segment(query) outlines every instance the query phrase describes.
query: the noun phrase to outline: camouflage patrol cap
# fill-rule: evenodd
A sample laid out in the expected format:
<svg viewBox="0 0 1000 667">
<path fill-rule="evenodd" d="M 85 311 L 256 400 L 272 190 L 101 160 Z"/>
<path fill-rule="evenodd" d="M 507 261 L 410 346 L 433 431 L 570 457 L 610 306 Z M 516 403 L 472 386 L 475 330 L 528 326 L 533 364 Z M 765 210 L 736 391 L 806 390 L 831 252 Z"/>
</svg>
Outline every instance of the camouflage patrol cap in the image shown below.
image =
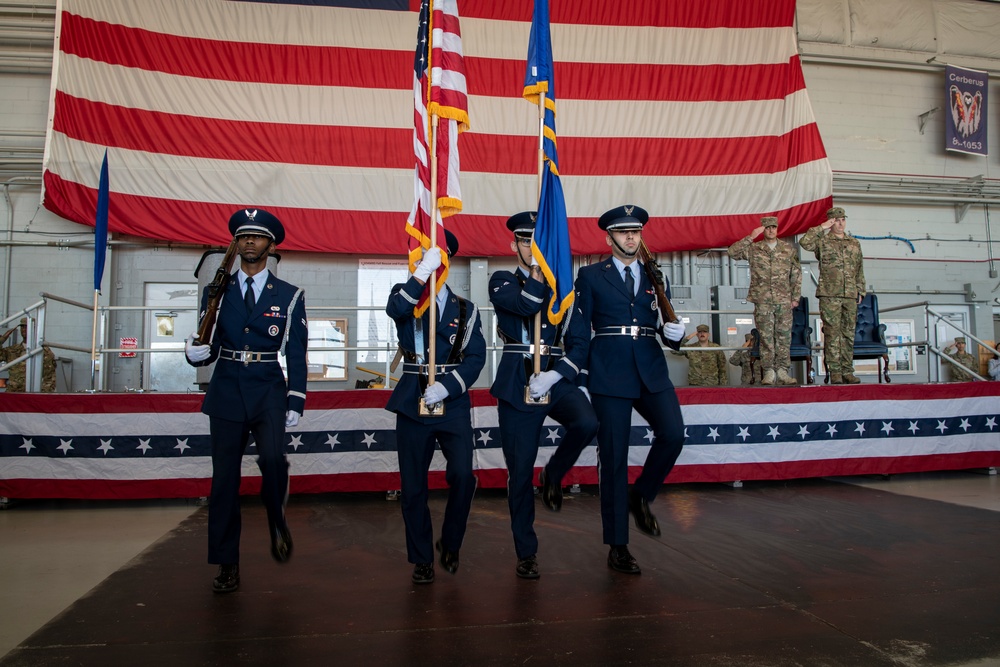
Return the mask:
<svg viewBox="0 0 1000 667">
<path fill-rule="evenodd" d="M 840 207 L 832 207 L 827 212 L 827 219 L 833 219 L 842 218 L 846 219 L 846 214 L 844 209 Z"/>
<path fill-rule="evenodd" d="M 778 218 L 773 216 L 761 217 L 761 225 L 766 228 L 767 227 L 778 227 Z"/>
<path fill-rule="evenodd" d="M 746 335 L 745 333 L 745 341 L 749 341 L 752 340 L 752 335 L 751 333 L 747 333 Z"/>
<path fill-rule="evenodd" d="M 705 332 L 705 333 L 709 332 L 709 328 L 708 325 L 703 324 L 699 324 L 696 328 L 697 333 L 698 332 Z"/>
<path fill-rule="evenodd" d="M 955 340 L 955 344 L 966 344 L 966 337 L 962 336 L 964 337 L 956 337 Z"/>
</svg>

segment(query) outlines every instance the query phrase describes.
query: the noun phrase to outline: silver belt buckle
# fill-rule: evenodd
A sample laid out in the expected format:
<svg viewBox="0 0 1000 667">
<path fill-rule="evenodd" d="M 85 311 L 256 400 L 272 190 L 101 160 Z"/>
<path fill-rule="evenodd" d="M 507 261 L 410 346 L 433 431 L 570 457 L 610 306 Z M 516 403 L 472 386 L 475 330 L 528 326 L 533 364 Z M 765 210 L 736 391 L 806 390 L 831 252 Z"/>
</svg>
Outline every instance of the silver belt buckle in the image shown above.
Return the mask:
<svg viewBox="0 0 1000 667">
<path fill-rule="evenodd" d="M 249 351 L 243 350 L 245 351 L 241 351 L 240 357 L 240 361 L 245 364 L 249 364 L 251 360 L 252 362 L 253 353 Z"/>
<path fill-rule="evenodd" d="M 550 346 L 546 344 L 540 344 L 539 347 L 539 354 L 543 356 L 549 356 L 551 350 Z M 529 354 L 534 354 L 535 348 L 534 344 L 529 344 Z"/>
<path fill-rule="evenodd" d="M 634 326 L 627 327 L 628 331 L 623 331 L 623 333 L 627 333 L 631 335 L 634 340 L 638 340 L 640 329 L 640 327 L 633 325 Z"/>
</svg>

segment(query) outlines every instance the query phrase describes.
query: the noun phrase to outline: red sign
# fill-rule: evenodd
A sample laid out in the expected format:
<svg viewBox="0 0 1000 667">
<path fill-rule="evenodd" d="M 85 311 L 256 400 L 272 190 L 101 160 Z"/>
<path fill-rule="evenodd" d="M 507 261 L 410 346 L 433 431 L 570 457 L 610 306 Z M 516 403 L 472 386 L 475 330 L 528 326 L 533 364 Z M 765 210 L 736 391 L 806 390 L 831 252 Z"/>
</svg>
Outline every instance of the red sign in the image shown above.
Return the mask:
<svg viewBox="0 0 1000 667">
<path fill-rule="evenodd" d="M 123 349 L 136 349 L 138 346 L 136 337 L 121 337 L 119 347 Z M 119 358 L 133 358 L 137 356 L 136 352 L 119 352 Z"/>
</svg>

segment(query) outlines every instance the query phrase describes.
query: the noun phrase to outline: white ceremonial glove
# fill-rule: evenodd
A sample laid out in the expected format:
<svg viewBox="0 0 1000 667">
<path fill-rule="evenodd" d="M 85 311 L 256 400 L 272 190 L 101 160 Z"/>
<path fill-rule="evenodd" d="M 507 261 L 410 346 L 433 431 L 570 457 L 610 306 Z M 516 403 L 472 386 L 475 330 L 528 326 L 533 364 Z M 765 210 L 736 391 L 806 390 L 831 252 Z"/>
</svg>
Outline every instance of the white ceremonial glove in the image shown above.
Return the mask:
<svg viewBox="0 0 1000 667">
<path fill-rule="evenodd" d="M 416 266 L 413 274 L 415 278 L 423 282 L 427 281 L 432 273 L 441 265 L 441 250 L 437 247 L 432 247 L 425 252 L 421 260 Z"/>
<path fill-rule="evenodd" d="M 197 332 L 192 332 L 185 341 L 185 354 L 190 361 L 196 363 L 207 360 L 211 354 L 211 347 L 208 345 L 198 345 L 194 343 Z"/>
<path fill-rule="evenodd" d="M 584 386 L 580 386 L 579 389 L 585 396 L 590 403 L 591 399 L 591 398 L 589 390 Z"/>
<path fill-rule="evenodd" d="M 681 340 L 684 336 L 685 328 L 684 324 L 680 322 L 671 322 L 663 325 L 663 332 L 664 336 L 667 340 L 676 342 Z"/>
<path fill-rule="evenodd" d="M 532 398 L 537 399 L 547 394 L 552 387 L 563 377 L 558 371 L 550 370 L 542 373 L 536 376 L 532 376 L 529 382 L 529 391 Z"/>
<path fill-rule="evenodd" d="M 435 382 L 434 384 L 428 385 L 423 396 L 424 401 L 427 406 L 443 402 L 448 396 L 448 390 L 441 382 Z"/>
<path fill-rule="evenodd" d="M 297 411 L 291 410 L 286 411 L 286 420 L 285 424 L 286 428 L 295 427 L 298 423 L 301 415 Z"/>
</svg>

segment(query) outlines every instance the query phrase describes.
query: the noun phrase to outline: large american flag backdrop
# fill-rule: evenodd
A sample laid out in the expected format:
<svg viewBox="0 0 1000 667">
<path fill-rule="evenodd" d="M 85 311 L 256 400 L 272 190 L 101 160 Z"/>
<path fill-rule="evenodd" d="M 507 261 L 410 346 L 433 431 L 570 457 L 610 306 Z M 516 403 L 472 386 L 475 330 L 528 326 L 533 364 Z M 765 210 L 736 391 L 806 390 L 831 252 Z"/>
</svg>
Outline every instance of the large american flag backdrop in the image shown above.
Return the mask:
<svg viewBox="0 0 1000 667">
<path fill-rule="evenodd" d="M 413 62 L 419 0 L 321 0 L 293 3 L 199 0 L 59 0 L 52 108 L 44 165 L 44 206 L 69 220 L 93 226 L 101 159 L 107 147 L 110 167 L 110 231 L 185 243 L 228 243 L 225 222 L 233 210 L 244 205 L 264 206 L 281 217 L 288 231 L 285 249 L 341 253 L 406 254 L 405 220 L 413 202 Z M 551 0 L 552 40 L 559 97 L 560 163 L 574 255 L 606 252 L 595 218 L 612 206 L 636 202 L 652 213 L 645 239 L 654 252 L 725 246 L 757 226 L 762 215 L 779 215 L 784 235 L 799 232 L 821 219 L 831 203 L 832 175 L 805 87 L 793 27 L 795 0 L 715 0 L 708 2 Z M 508 255 L 510 238 L 502 222 L 513 212 L 535 208 L 537 197 L 537 122 L 534 109 L 521 100 L 532 0 L 459 0 L 472 129 L 460 137 L 464 212 L 449 221 L 467 255 Z"/>
<path fill-rule="evenodd" d="M 980 383 L 800 388 L 679 389 L 687 436 L 685 446 L 668 483 L 801 478 L 814 476 L 880 474 L 1000 466 L 1000 383 Z M 0 496 L 27 498 L 48 497 L 101 498 L 194 497 L 208 495 L 211 472 L 209 420 L 200 413 L 201 395 L 138 394 L 110 395 L 0 394 Z M 383 410 L 388 390 L 312 392 L 303 420 L 286 434 L 292 493 L 398 490 L 399 486 L 393 414 Z M 499 440 L 495 402 L 486 390 L 473 390 L 474 466 L 481 486 L 505 488 L 506 472 Z M 646 424 L 634 413 L 630 449 L 630 474 L 636 477 L 647 453 L 651 435 Z M 593 484 L 597 482 L 595 446 L 589 446 L 564 482 Z M 547 462 L 563 434 L 563 428 L 552 422 L 543 428 L 537 467 Z M 256 493 L 260 487 L 252 446 L 244 460 L 244 493 Z M 431 484 L 444 487 L 444 461 L 438 451 L 431 466 Z"/>
</svg>

